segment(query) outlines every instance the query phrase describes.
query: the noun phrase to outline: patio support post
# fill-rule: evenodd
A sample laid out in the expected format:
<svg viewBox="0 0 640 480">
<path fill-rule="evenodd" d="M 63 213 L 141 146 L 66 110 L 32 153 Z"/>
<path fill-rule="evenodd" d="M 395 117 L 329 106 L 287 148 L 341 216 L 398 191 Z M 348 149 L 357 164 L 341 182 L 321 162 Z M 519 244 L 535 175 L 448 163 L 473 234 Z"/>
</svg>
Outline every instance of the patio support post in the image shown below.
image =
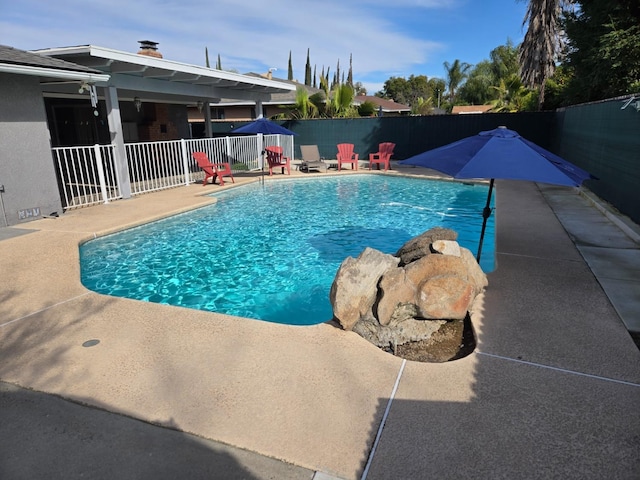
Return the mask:
<svg viewBox="0 0 640 480">
<path fill-rule="evenodd" d="M 255 108 L 256 112 L 256 118 L 263 118 L 264 114 L 262 101 L 257 99 Z"/>
<path fill-rule="evenodd" d="M 205 135 L 208 139 L 213 137 L 212 125 L 211 120 L 211 111 L 210 104 L 207 100 L 207 102 L 205 102 L 204 112 L 205 130 Z"/>
<path fill-rule="evenodd" d="M 124 142 L 124 137 L 116 87 L 110 86 L 104 88 L 108 122 L 111 142 L 114 147 L 114 152 L 116 177 L 122 198 L 126 199 L 131 197 L 131 186 Z"/>
<path fill-rule="evenodd" d="M 189 186 L 190 182 L 189 171 L 189 160 L 185 138 L 180 140 L 181 146 L 181 152 L 183 167 L 185 186 Z"/>
</svg>

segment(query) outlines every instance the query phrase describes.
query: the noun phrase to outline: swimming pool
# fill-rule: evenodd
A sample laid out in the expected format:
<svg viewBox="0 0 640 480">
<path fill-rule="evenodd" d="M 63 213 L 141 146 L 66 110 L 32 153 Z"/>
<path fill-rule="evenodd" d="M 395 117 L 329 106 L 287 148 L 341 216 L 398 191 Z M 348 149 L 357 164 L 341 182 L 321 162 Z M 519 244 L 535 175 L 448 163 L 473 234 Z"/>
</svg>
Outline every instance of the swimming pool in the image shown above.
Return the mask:
<svg viewBox="0 0 640 480">
<path fill-rule="evenodd" d="M 329 290 L 341 262 L 348 256 L 357 256 L 367 246 L 392 254 L 409 239 L 435 226 L 450 228 L 458 232 L 460 244 L 476 253 L 488 188 L 484 186 L 413 178 L 366 174 L 256 183 L 227 190 L 215 195 L 219 200 L 216 204 L 87 242 L 80 246 L 81 280 L 87 288 L 104 294 L 295 325 L 312 325 L 332 319 Z M 492 215 L 488 223 L 483 250 L 482 266 L 486 273 L 494 268 L 494 224 Z"/>
</svg>

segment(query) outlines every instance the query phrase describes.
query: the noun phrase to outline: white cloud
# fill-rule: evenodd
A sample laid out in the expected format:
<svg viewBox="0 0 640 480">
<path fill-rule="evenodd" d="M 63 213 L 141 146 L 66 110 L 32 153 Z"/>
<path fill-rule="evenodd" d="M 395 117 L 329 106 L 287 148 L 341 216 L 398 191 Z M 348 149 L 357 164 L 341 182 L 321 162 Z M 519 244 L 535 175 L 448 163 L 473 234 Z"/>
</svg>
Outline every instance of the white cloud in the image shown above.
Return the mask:
<svg viewBox="0 0 640 480">
<path fill-rule="evenodd" d="M 130 52 L 137 52 L 138 40 L 146 39 L 156 41 L 165 58 L 192 64 L 205 65 L 205 46 L 214 65 L 220 53 L 223 68 L 242 72 L 266 72 L 271 66 L 278 69 L 277 76 L 286 77 L 290 50 L 296 79 L 303 80 L 308 47 L 311 61 L 319 74 L 323 66 L 334 72 L 339 59 L 342 72 L 348 72 L 349 56 L 353 56 L 354 79 L 366 85 L 380 85 L 391 76 L 419 75 L 441 70 L 443 52 L 450 52 L 444 33 L 459 37 L 462 32 L 455 33 L 445 28 L 438 33 L 436 29 L 447 19 L 468 14 L 469 0 L 397 0 L 391 4 L 386 0 L 325 0 L 318 2 L 299 0 L 271 0 L 267 2 L 243 2 L 236 0 L 191 0 L 187 2 L 175 0 L 92 0 L 59 0 L 55 2 L 43 2 L 39 0 L 23 0 L 3 4 L 3 17 L 0 21 L 0 43 L 26 49 L 92 44 Z"/>
</svg>

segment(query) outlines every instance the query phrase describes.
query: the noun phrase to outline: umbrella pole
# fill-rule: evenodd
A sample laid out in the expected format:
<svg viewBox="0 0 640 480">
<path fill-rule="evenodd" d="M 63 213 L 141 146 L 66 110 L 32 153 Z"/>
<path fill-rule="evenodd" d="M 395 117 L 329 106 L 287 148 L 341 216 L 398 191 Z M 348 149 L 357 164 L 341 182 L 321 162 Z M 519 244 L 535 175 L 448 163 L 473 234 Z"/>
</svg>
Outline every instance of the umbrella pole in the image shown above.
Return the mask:
<svg viewBox="0 0 640 480">
<path fill-rule="evenodd" d="M 483 223 L 481 232 L 479 245 L 476 259 L 479 264 L 480 261 L 483 243 L 486 227 L 487 221 L 491 214 L 490 201 L 491 203 L 492 192 L 494 185 L 494 181 L 493 177 L 490 181 L 489 190 L 487 198 L 487 203 L 483 210 Z"/>
</svg>

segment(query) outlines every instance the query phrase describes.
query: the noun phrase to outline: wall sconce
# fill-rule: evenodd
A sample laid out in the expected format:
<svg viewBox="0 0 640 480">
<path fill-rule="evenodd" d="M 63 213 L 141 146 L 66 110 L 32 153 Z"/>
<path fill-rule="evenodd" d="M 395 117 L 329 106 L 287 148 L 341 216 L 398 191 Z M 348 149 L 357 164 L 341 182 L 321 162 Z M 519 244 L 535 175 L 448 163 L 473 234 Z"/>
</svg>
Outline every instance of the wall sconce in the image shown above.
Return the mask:
<svg viewBox="0 0 640 480">
<path fill-rule="evenodd" d="M 205 104 L 201 101 L 197 101 L 197 107 L 200 113 L 202 113 L 204 105 Z"/>
<path fill-rule="evenodd" d="M 133 100 L 135 108 L 136 108 L 137 112 L 140 112 L 142 104 L 141 99 L 138 97 L 134 97 L 134 100 Z"/>
</svg>

